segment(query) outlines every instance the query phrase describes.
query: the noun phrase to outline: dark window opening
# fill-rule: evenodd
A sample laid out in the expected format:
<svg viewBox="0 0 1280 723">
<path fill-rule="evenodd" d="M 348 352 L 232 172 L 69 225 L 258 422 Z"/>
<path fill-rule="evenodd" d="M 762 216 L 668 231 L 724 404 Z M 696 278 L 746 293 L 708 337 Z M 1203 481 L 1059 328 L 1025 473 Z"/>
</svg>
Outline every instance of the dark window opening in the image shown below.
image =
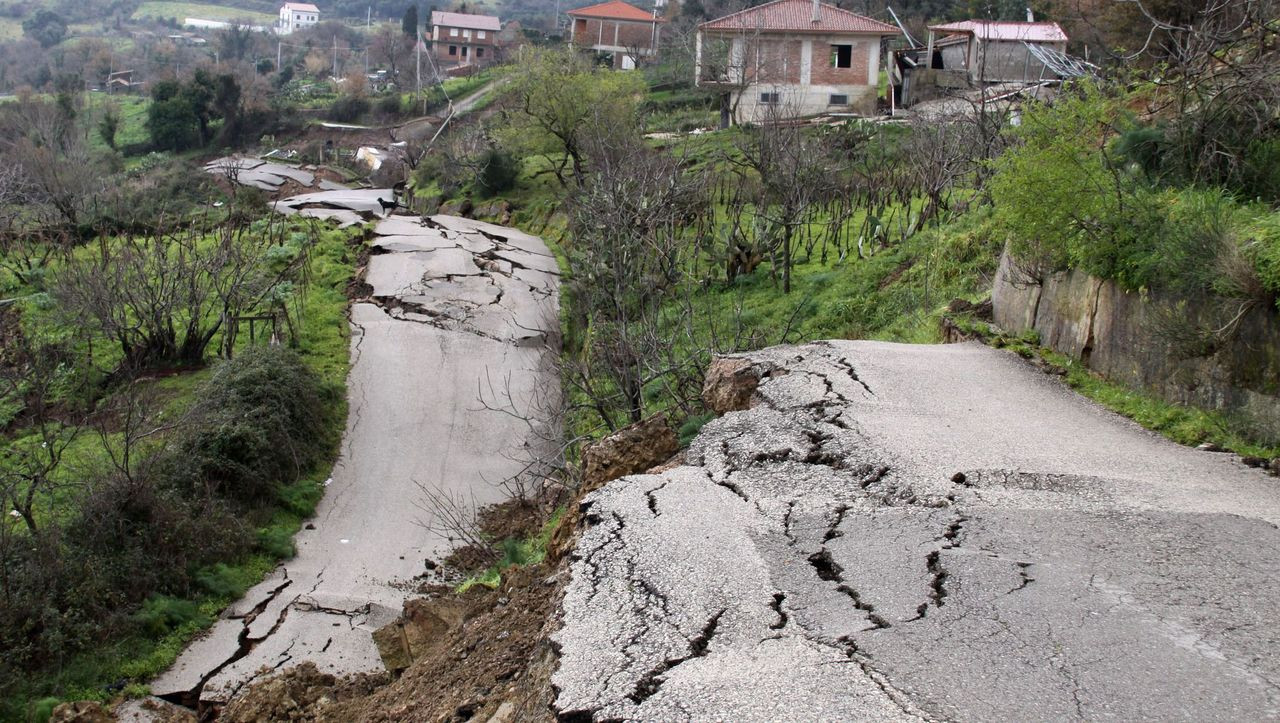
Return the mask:
<svg viewBox="0 0 1280 723">
<path fill-rule="evenodd" d="M 845 106 L 849 104 L 848 94 L 832 94 L 829 98 L 829 105 L 838 106 Z"/>
<path fill-rule="evenodd" d="M 451 44 L 448 49 L 448 54 L 451 56 L 457 56 L 457 46 Z"/>
<path fill-rule="evenodd" d="M 461 54 L 464 59 L 468 56 L 468 52 L 469 48 L 468 46 L 464 46 L 463 45 Z"/>
<path fill-rule="evenodd" d="M 484 48 L 477 48 L 476 51 L 476 56 L 477 58 L 485 56 L 484 55 Z"/>
<path fill-rule="evenodd" d="M 779 93 L 775 92 L 766 92 L 760 94 L 760 102 L 763 104 L 777 104 L 779 101 Z"/>
<path fill-rule="evenodd" d="M 832 67 L 839 68 L 852 68 L 852 45 L 832 45 L 832 58 L 831 56 Z"/>
</svg>

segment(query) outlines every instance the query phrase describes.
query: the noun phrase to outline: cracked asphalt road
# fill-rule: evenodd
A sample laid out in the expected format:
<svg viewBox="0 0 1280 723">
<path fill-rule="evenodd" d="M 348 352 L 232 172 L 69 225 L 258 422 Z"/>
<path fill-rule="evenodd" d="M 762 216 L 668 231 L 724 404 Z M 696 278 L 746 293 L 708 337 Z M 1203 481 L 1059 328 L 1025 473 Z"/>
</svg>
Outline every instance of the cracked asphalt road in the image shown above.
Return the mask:
<svg viewBox="0 0 1280 723">
<path fill-rule="evenodd" d="M 449 492 L 479 506 L 505 498 L 497 483 L 523 469 L 525 444 L 536 444 L 525 421 L 493 408 L 527 405 L 541 396 L 558 394 L 557 378 L 547 365 L 558 345 L 558 272 L 554 259 L 541 240 L 512 229 L 460 218 L 392 216 L 377 223 L 366 279 L 373 293 L 351 308 L 351 368 L 348 380 L 349 415 L 341 454 L 312 524 L 295 538 L 298 554 L 227 610 L 208 635 L 196 641 L 151 687 L 154 695 L 187 705 L 224 702 L 264 671 L 309 660 L 325 671 L 340 675 L 383 668 L 370 633 L 398 615 L 427 559 L 441 559 L 453 544 L 417 523 L 428 515 L 414 503 L 424 498 L 417 482 Z"/>
<path fill-rule="evenodd" d="M 556 707 L 565 720 L 1255 720 L 1280 718 L 1280 483 L 1233 457 L 1177 446 L 1089 402 L 1012 355 L 976 345 L 914 346 L 869 342 L 825 342 L 747 354 L 766 374 L 750 410 L 728 414 L 706 425 L 688 451 L 685 467 L 611 482 L 584 500 L 584 524 L 563 608 Z"/>
</svg>

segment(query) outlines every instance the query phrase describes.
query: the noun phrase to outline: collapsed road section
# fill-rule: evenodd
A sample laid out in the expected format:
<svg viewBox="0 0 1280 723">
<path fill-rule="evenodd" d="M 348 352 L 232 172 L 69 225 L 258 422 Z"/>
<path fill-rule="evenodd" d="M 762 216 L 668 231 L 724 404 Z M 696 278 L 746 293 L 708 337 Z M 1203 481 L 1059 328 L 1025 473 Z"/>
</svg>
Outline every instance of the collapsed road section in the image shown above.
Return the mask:
<svg viewBox="0 0 1280 723">
<path fill-rule="evenodd" d="M 1274 603 L 1280 593 L 1280 490 L 1273 479 L 1229 456 L 1174 445 L 1094 405 L 1012 355 L 971 344 L 929 347 L 863 342 L 834 342 L 770 349 L 734 359 L 739 377 L 758 381 L 749 403 L 703 427 L 678 468 L 616 480 L 584 498 L 581 535 L 563 608 L 555 707 L 562 720 L 828 720 L 1265 719 L 1280 715 L 1280 643 Z"/>
<path fill-rule="evenodd" d="M 530 400 L 557 394 L 558 381 L 551 365 L 558 346 L 558 272 L 555 260 L 541 240 L 512 229 L 460 218 L 391 216 L 378 222 L 364 279 L 368 295 L 351 306 L 351 368 L 348 380 L 349 415 L 340 456 L 314 519 L 296 536 L 297 555 L 226 611 L 208 635 L 195 642 L 152 686 L 153 694 L 188 707 L 217 707 L 265 672 L 311 660 L 323 672 L 341 675 L 382 669 L 370 632 L 397 617 L 428 560 L 443 558 L 454 545 L 439 532 L 424 528 L 423 489 L 480 506 L 506 498 L 498 483 L 520 472 L 532 446 L 544 437 L 511 410 Z"/>
</svg>

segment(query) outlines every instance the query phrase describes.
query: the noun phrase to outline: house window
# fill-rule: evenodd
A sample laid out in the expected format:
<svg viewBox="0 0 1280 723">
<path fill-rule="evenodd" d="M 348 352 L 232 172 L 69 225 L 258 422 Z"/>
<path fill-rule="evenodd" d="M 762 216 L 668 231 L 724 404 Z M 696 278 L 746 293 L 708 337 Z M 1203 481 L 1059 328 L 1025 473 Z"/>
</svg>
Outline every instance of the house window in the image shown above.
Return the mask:
<svg viewBox="0 0 1280 723">
<path fill-rule="evenodd" d="M 456 45 L 450 45 L 448 49 L 448 54 L 451 56 L 456 56 L 458 49 Z"/>
<path fill-rule="evenodd" d="M 297 20 L 301 20 L 301 16 L 296 14 L 295 15 L 294 19 Z"/>
<path fill-rule="evenodd" d="M 486 35 L 485 31 L 481 30 L 477 32 L 477 39 L 485 39 Z"/>
<path fill-rule="evenodd" d="M 831 94 L 829 98 L 829 105 L 838 106 L 845 106 L 849 104 L 848 94 Z"/>
<path fill-rule="evenodd" d="M 457 28 L 451 28 L 450 31 L 450 36 L 453 37 L 457 37 L 459 34 L 459 29 Z"/>
<path fill-rule="evenodd" d="M 843 45 L 832 45 L 831 62 L 832 67 L 839 68 L 852 68 L 852 45 L 845 44 Z"/>
<path fill-rule="evenodd" d="M 476 51 L 476 57 L 479 58 L 484 56 L 484 48 L 477 48 Z"/>
<path fill-rule="evenodd" d="M 775 92 L 765 92 L 760 94 L 760 104 L 777 104 L 779 101 L 779 93 Z"/>
</svg>

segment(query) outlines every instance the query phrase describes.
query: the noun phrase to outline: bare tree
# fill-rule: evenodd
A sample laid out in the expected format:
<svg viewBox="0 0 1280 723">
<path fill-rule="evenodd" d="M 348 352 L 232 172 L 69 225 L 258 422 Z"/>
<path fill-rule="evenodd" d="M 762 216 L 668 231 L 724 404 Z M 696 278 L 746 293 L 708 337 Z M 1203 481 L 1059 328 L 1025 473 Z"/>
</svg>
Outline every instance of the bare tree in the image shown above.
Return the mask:
<svg viewBox="0 0 1280 723">
<path fill-rule="evenodd" d="M 118 344 L 126 367 L 140 369 L 159 362 L 200 363 L 217 334 L 225 330 L 232 342 L 235 335 L 234 320 L 249 311 L 265 307 L 270 312 L 288 312 L 271 294 L 278 284 L 296 276 L 303 282 L 309 255 L 306 250 L 274 269 L 266 261 L 270 248 L 282 244 L 283 224 L 272 225 L 265 234 L 242 224 L 224 224 L 209 238 L 194 225 L 172 233 L 99 238 L 95 254 L 68 255 L 57 278 L 54 292 L 65 312 Z"/>
<path fill-rule="evenodd" d="M 667 344 L 656 331 L 661 325 L 661 307 L 683 278 L 685 260 L 692 247 L 682 238 L 681 227 L 688 218 L 699 213 L 707 204 L 705 178 L 699 174 L 683 174 L 678 157 L 650 149 L 628 129 L 604 129 L 586 138 L 584 145 L 594 169 L 570 204 L 570 226 L 574 241 L 569 255 L 570 274 L 568 284 L 586 336 L 578 353 L 579 365 L 569 373 L 570 382 L 586 393 L 603 422 L 612 429 L 619 425 L 614 411 L 620 408 L 629 421 L 638 421 L 645 415 L 644 387 L 667 370 L 653 368 Z"/>
</svg>

